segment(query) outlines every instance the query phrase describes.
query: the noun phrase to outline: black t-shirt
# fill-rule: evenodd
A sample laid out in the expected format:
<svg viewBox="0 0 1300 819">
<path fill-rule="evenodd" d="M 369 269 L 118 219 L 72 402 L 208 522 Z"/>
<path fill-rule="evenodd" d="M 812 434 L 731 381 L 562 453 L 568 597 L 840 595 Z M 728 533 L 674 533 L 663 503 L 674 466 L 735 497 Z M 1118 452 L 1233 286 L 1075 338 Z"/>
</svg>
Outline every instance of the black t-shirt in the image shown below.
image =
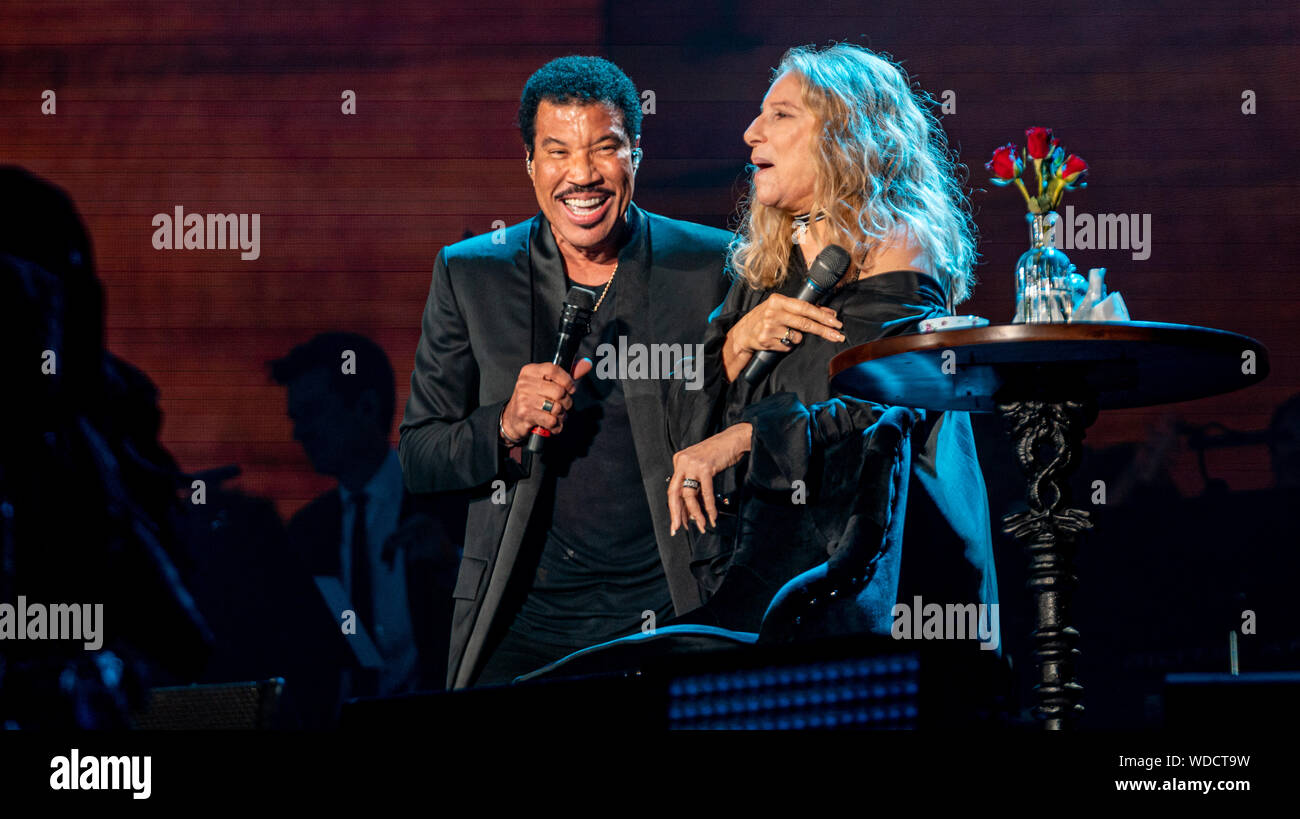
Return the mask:
<svg viewBox="0 0 1300 819">
<path fill-rule="evenodd" d="M 594 369 L 580 381 L 561 433 L 546 444 L 547 479 L 528 535 L 533 546 L 541 542 L 536 573 L 511 629 L 550 643 L 579 648 L 638 631 L 646 611 L 655 611 L 657 622 L 673 616 L 671 597 L 662 565 L 633 438 L 621 380 L 598 378 Z M 591 331 L 585 338 L 578 354 L 598 362 L 597 348 L 605 342 L 618 349 L 618 337 L 625 324 L 618 319 L 617 273 L 600 307 L 592 316 Z"/>
</svg>

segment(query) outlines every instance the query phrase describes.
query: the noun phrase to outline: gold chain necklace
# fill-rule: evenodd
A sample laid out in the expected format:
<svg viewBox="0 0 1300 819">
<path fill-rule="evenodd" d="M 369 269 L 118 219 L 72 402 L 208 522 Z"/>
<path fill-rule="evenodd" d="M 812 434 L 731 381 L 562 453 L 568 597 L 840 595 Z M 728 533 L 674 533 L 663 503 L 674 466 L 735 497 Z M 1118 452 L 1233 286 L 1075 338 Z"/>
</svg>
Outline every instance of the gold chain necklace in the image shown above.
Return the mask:
<svg viewBox="0 0 1300 819">
<path fill-rule="evenodd" d="M 617 261 L 615 267 L 606 283 L 602 292 L 593 309 L 593 313 L 597 311 L 601 305 L 613 281 L 618 269 L 619 264 Z"/>
</svg>

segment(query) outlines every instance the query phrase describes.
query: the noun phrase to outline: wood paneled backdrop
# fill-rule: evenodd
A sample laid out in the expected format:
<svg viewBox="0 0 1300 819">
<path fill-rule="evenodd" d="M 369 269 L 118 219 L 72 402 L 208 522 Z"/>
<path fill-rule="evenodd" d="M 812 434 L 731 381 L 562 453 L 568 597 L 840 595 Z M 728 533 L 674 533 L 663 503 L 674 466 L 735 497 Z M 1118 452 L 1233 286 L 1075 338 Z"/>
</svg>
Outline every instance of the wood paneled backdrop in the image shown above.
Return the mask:
<svg viewBox="0 0 1300 819">
<path fill-rule="evenodd" d="M 1270 346 L 1273 372 L 1263 385 L 1242 393 L 1170 407 L 1106 414 L 1088 435 L 1093 445 L 1143 439 L 1155 421 L 1172 412 L 1195 424 L 1216 420 L 1238 429 L 1263 428 L 1276 404 L 1300 389 L 1300 364 L 1291 338 L 1300 326 L 1295 181 L 1297 15 L 1283 4 L 1160 1 L 1141 6 L 900 2 L 604 3 L 587 0 L 444 5 L 408 0 L 381 3 L 13 2 L 0 6 L 0 162 L 20 164 L 68 190 L 90 227 L 106 292 L 109 347 L 147 372 L 161 388 L 165 444 L 190 471 L 238 462 L 244 490 L 273 498 L 286 516 L 333 482 L 314 474 L 292 438 L 281 389 L 270 382 L 265 363 L 316 332 L 342 328 L 369 334 L 387 348 L 397 373 L 400 419 L 432 263 L 441 245 L 535 212 L 513 119 L 522 83 L 545 60 L 568 53 L 603 53 L 622 65 L 641 88 L 655 91 L 655 114 L 646 117 L 637 200 L 651 210 L 726 227 L 732 218 L 747 152 L 740 140 L 785 46 L 843 38 L 892 53 L 934 97 L 953 90 L 957 106 L 944 125 L 971 174 L 983 255 L 976 296 L 965 308 L 998 320 L 1010 318 L 1013 262 L 1028 242 L 1018 195 L 987 185 L 983 163 L 994 146 L 1022 138 L 1025 126 L 1046 125 L 1092 165 L 1090 187 L 1067 201 L 1086 213 L 1150 213 L 1153 233 L 1150 259 L 1136 261 L 1125 251 L 1071 251 L 1078 267 L 1107 266 L 1109 285 L 1123 293 L 1135 318 L 1206 325 L 1251 334 Z M 243 262 L 234 251 L 156 251 L 151 218 L 178 205 L 188 212 L 261 213 L 261 257 Z M 1261 447 L 1211 453 L 1210 469 L 1237 490 L 1270 483 L 1266 452 Z M 1200 490 L 1192 455 L 1184 449 L 1175 457 L 1176 479 L 1188 493 Z M 357 94 L 356 116 L 340 112 L 345 88 Z M 57 94 L 57 114 L 40 113 L 45 89 Z M 1241 113 L 1245 90 L 1255 93 L 1257 114 Z"/>
</svg>

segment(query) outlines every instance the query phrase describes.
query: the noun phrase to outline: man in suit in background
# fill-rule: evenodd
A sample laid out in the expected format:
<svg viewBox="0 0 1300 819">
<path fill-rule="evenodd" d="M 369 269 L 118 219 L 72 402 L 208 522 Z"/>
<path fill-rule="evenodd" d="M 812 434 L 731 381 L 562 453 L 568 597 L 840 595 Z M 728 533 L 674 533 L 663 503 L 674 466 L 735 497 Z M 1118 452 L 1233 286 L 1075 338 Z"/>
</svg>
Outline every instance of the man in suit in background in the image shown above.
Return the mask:
<svg viewBox="0 0 1300 819">
<path fill-rule="evenodd" d="M 688 611 L 701 603 L 685 537 L 670 538 L 664 492 L 673 454 L 666 437 L 665 406 L 671 379 L 687 377 L 695 362 L 680 360 L 654 376 L 626 368 L 579 363 L 572 373 L 549 363 L 555 352 L 558 320 L 568 289 L 575 285 L 587 287 L 597 296 L 591 329 L 579 354 L 600 359 L 598 347 L 641 350 L 672 345 L 692 351 L 703 338 L 710 311 L 725 295 L 726 232 L 645 212 L 632 203 L 633 181 L 640 158 L 640 98 L 631 80 L 610 62 L 595 57 L 566 57 L 550 62 L 531 77 L 522 94 L 519 119 L 528 174 L 541 212 L 529 221 L 445 247 L 435 262 L 401 435 L 400 454 L 407 487 L 413 491 L 470 490 L 469 526 L 456 587 L 448 686 L 459 687 L 508 681 L 582 647 L 636 631 L 645 623 Z M 520 445 L 534 426 L 552 435 L 526 476 L 520 465 Z"/>
<path fill-rule="evenodd" d="M 400 462 L 389 441 L 395 402 L 394 374 L 386 353 L 368 337 L 349 333 L 324 333 L 316 336 L 270 364 L 274 380 L 288 388 L 288 409 L 295 435 L 317 472 L 337 478 L 340 483 L 296 513 L 288 526 L 290 543 L 313 574 L 339 578 L 358 618 L 384 659 L 378 674 L 357 676 L 351 686 L 350 695 L 386 695 L 443 687 L 454 575 L 464 528 L 464 507 L 458 495 L 418 497 L 404 490 Z"/>
</svg>

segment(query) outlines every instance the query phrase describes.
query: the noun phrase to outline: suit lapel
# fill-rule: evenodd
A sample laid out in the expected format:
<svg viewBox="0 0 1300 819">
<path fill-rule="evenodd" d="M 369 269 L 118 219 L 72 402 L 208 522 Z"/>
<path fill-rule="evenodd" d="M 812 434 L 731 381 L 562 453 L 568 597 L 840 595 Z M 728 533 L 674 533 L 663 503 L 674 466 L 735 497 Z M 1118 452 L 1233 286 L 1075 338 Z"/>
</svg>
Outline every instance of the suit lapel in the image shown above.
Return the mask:
<svg viewBox="0 0 1300 819">
<path fill-rule="evenodd" d="M 501 528 L 497 530 L 499 543 L 490 567 L 464 650 L 455 668 L 453 688 L 465 687 L 475 681 L 484 657 L 483 651 L 501 605 L 507 584 L 522 547 L 523 539 L 545 475 L 543 458 L 534 458 L 530 475 L 516 482 L 512 488 L 508 513 L 495 519 Z M 528 284 L 531 349 L 530 362 L 548 361 L 553 359 L 560 313 L 565 295 L 565 278 L 562 262 L 547 220 L 539 214 L 533 221 L 525 247 L 514 255 L 515 269 L 527 277 Z"/>
<path fill-rule="evenodd" d="M 566 295 L 564 266 L 548 222 L 539 213 L 530 232 L 526 261 L 531 286 L 533 327 L 530 362 L 550 361 L 554 357 L 559 318 Z"/>
<path fill-rule="evenodd" d="M 622 382 L 634 445 L 642 472 L 642 483 L 654 523 L 657 543 L 675 610 L 685 612 L 700 604 L 698 585 L 689 568 L 689 548 L 684 537 L 668 537 L 668 515 L 664 491 L 671 461 L 666 432 L 665 402 L 666 382 L 654 379 L 630 379 Z M 681 316 L 673 314 L 682 304 L 679 296 L 661 291 L 673 285 L 670 276 L 654 276 L 652 230 L 652 219 L 630 204 L 628 216 L 629 225 L 636 225 L 636 231 L 619 258 L 620 313 L 628 319 L 629 342 L 652 343 L 672 343 L 679 340 Z"/>
<path fill-rule="evenodd" d="M 627 222 L 634 232 L 620 253 L 616 274 L 619 280 L 616 286 L 618 308 L 629 342 L 639 341 L 649 343 L 658 333 L 660 328 L 655 320 L 650 296 L 652 267 L 651 263 L 648 218 L 634 205 L 628 205 Z M 655 382 L 647 379 L 622 380 L 623 393 L 629 398 L 646 396 L 655 391 Z M 634 433 L 636 429 L 636 419 L 629 407 Z"/>
</svg>

